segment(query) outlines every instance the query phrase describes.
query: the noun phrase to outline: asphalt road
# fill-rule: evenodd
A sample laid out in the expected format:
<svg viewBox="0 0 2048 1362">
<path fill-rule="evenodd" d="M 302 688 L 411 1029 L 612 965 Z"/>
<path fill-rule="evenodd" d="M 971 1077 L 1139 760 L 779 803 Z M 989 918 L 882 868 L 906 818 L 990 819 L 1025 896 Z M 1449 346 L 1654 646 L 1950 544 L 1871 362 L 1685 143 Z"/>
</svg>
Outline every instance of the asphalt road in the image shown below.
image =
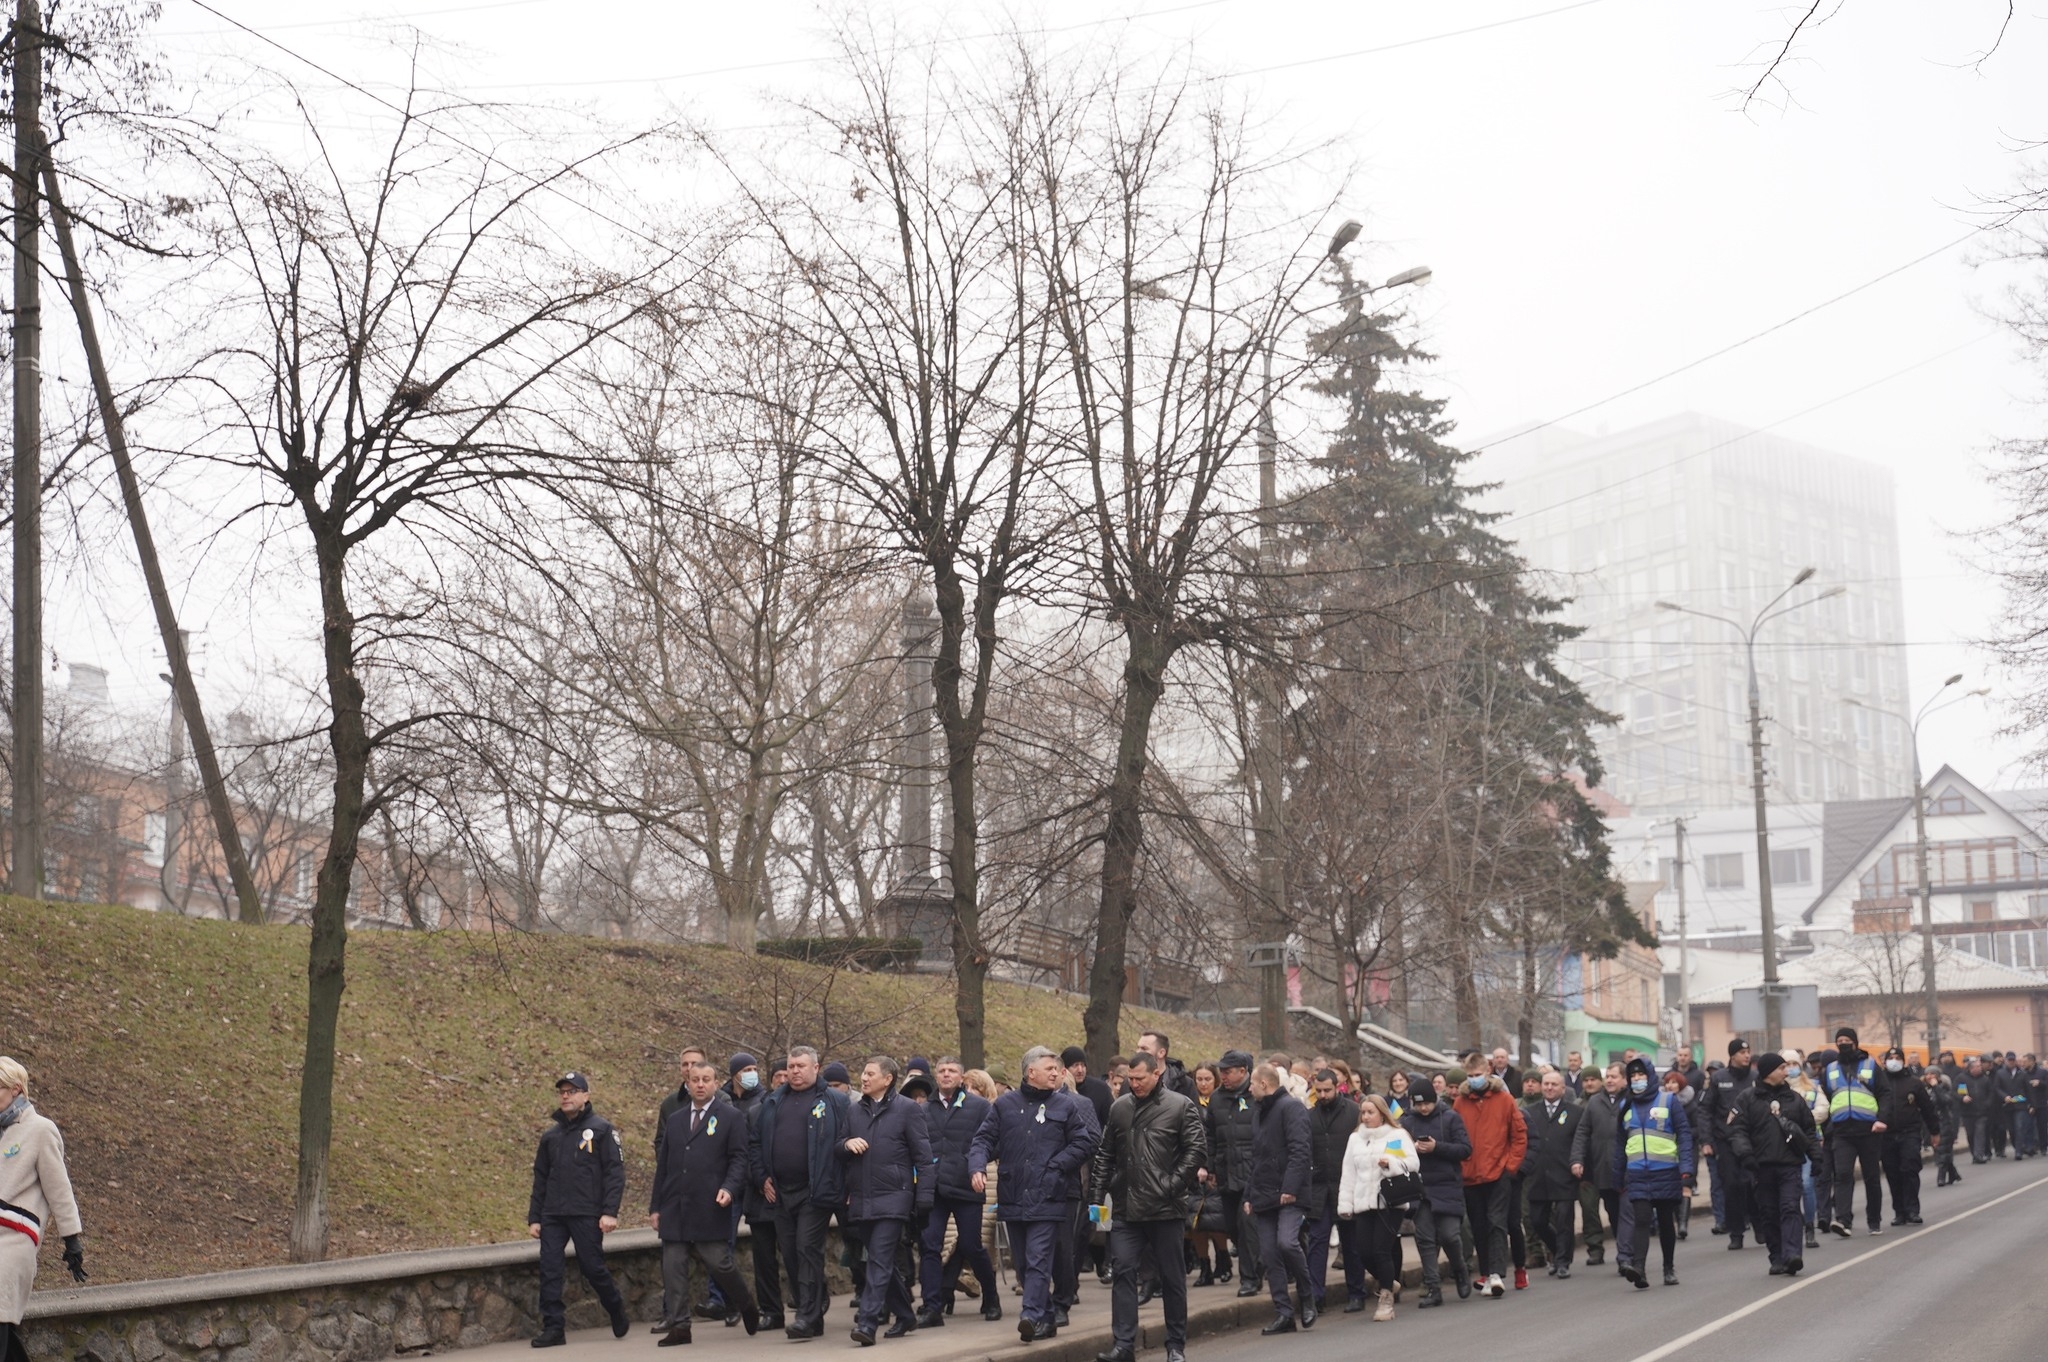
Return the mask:
<svg viewBox="0 0 2048 1362">
<path fill-rule="evenodd" d="M 2040 1296 L 2048 1278 L 2048 1159 L 1964 1166 L 1961 1185 L 1936 1190 L 1931 1163 L 1923 1172 L 1923 1226 L 1887 1229 L 1874 1239 L 1861 1228 L 1862 1194 L 1858 1186 L 1858 1230 L 1849 1241 L 1823 1234 L 1823 1247 L 1805 1252 L 1806 1272 L 1791 1282 L 1767 1276 L 1767 1254 L 1756 1244 L 1734 1253 L 1708 1231 L 1712 1218 L 1696 1210 L 1691 1238 L 1679 1244 L 1676 1265 L 1682 1285 L 1638 1290 L 1616 1276 L 1611 1261 L 1559 1283 L 1537 1270 L 1527 1291 L 1460 1301 L 1448 1291 L 1443 1308 L 1417 1312 L 1407 1291 L 1392 1323 L 1371 1323 L 1369 1314 L 1328 1316 L 1310 1332 L 1284 1338 L 1288 1362 L 1347 1362 L 1385 1347 L 1407 1357 L 1450 1356 L 1487 1362 L 1562 1362 L 1596 1357 L 1605 1362 L 1870 1362 L 1967 1356 L 1971 1362 L 2039 1362 L 2048 1357 L 2048 1310 Z M 1191 1362 L 1272 1362 L 1275 1341 L 1248 1330 L 1191 1342 Z"/>
</svg>

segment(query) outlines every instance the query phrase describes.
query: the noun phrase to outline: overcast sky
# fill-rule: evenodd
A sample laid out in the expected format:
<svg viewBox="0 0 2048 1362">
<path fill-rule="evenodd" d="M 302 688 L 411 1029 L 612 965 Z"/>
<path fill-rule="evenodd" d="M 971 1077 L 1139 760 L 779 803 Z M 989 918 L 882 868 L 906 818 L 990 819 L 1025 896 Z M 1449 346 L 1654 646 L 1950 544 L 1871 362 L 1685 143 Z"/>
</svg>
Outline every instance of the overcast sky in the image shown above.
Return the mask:
<svg viewBox="0 0 2048 1362">
<path fill-rule="evenodd" d="M 1568 424 L 1600 431 L 1693 408 L 1883 463 L 1896 477 L 1914 696 L 1958 670 L 1985 676 L 1966 641 L 1989 627 L 1997 601 L 1960 536 L 1998 514 L 1979 474 L 1993 440 L 2042 428 L 2041 385 L 1994 319 L 2005 284 L 1984 237 L 1949 246 L 1984 221 L 1983 202 L 2012 190 L 2030 142 L 2048 138 L 2048 18 L 2021 12 L 1993 55 L 2003 3 L 1853 0 L 1801 39 L 1775 87 L 1745 109 L 1741 95 L 1805 5 L 1647 3 L 1643 0 L 1490 0 L 1463 3 L 1123 2 L 943 6 L 950 32 L 970 36 L 1021 23 L 1122 37 L 1134 55 L 1176 51 L 1242 82 L 1285 134 L 1343 141 L 1360 169 L 1345 211 L 1363 220 L 1369 278 L 1423 262 L 1436 270 L 1415 309 L 1469 439 L 1587 408 Z M 587 103 L 616 120 L 647 118 L 679 104 L 714 125 L 761 123 L 766 93 L 800 91 L 824 48 L 819 7 L 775 1 L 373 3 L 222 0 L 217 6 L 296 53 L 353 80 L 390 72 L 373 38 L 401 19 L 444 43 L 475 89 L 503 97 Z M 92 608 L 52 619 L 53 642 L 68 659 L 109 664 L 124 698 L 143 699 L 161 662 L 134 650 L 147 622 Z M 1989 786 L 2025 780 L 1996 708 L 1969 703 L 1927 725 L 1925 761 L 1953 760 Z M 309 82 L 324 79 L 185 0 L 165 0 L 161 28 L 177 69 L 196 73 L 221 54 L 259 55 Z M 1860 293 L 1671 380 L 1617 395 L 1865 284 Z M 240 633 L 248 620 L 220 618 L 211 633 Z M 914 24 L 940 10 L 902 6 Z M 338 13 L 388 22 L 332 23 Z"/>
</svg>

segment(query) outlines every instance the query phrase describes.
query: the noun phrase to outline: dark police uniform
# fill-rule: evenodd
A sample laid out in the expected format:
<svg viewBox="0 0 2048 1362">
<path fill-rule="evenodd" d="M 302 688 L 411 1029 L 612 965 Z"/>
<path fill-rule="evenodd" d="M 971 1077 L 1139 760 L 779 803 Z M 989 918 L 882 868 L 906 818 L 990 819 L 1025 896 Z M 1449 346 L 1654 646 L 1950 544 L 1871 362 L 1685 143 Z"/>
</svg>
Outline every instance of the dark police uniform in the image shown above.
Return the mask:
<svg viewBox="0 0 2048 1362">
<path fill-rule="evenodd" d="M 622 1151 L 616 1129 L 587 1106 L 575 1117 L 558 1109 L 536 1152 L 527 1222 L 540 1228 L 539 1288 L 543 1335 L 537 1343 L 561 1336 L 564 1326 L 565 1249 L 572 1241 L 576 1247 L 578 1266 L 609 1315 L 616 1335 L 623 1336 L 628 1326 L 623 1298 L 605 1264 L 599 1218 L 618 1216 L 625 1184 Z M 574 1073 L 563 1080 L 587 1092 L 587 1082 Z"/>
</svg>

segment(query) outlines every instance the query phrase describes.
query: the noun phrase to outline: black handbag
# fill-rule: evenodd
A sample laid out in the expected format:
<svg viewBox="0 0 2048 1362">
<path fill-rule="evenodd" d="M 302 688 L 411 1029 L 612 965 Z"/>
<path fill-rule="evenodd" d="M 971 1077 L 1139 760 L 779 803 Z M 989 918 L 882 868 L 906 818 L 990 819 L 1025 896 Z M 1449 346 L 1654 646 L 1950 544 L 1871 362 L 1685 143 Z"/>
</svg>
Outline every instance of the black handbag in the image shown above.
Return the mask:
<svg viewBox="0 0 2048 1362">
<path fill-rule="evenodd" d="M 1383 1175 L 1380 1184 L 1380 1202 L 1383 1209 L 1397 1209 L 1406 1207 L 1422 1199 L 1424 1192 L 1423 1183 L 1418 1173 L 1400 1172 Z"/>
</svg>

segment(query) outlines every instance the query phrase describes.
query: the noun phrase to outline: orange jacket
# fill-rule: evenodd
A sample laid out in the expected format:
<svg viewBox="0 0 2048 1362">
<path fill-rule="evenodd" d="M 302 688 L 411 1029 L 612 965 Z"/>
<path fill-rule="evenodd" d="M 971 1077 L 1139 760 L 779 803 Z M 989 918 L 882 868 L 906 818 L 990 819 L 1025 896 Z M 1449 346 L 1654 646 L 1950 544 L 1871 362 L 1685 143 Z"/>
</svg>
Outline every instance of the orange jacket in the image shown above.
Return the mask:
<svg viewBox="0 0 2048 1362">
<path fill-rule="evenodd" d="M 1461 1082 L 1453 1108 L 1466 1126 L 1473 1152 L 1462 1163 L 1462 1181 L 1467 1186 L 1492 1182 L 1521 1171 L 1526 1156 L 1528 1135 L 1521 1108 L 1498 1077 L 1492 1077 L 1484 1094 L 1476 1096 Z"/>
</svg>

